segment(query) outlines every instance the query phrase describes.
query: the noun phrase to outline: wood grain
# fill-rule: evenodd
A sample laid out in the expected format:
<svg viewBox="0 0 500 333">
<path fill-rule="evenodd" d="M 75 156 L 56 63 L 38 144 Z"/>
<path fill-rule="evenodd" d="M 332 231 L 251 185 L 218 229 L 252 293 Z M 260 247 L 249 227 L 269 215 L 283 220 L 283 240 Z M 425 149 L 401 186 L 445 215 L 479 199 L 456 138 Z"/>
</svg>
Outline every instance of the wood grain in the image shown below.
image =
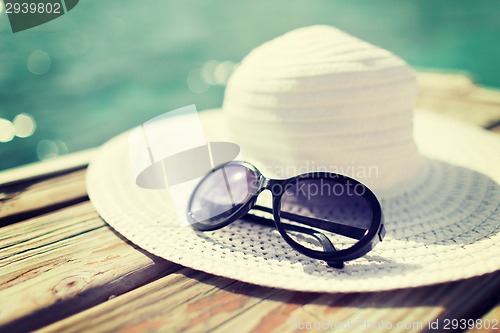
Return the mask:
<svg viewBox="0 0 500 333">
<path fill-rule="evenodd" d="M 148 254 L 136 248 L 116 234 L 101 220 L 90 203 L 86 202 L 45 216 L 3 227 L 0 242 L 0 299 L 6 301 L 0 307 L 0 330 L 17 331 L 25 331 L 40 327 L 107 300 L 114 295 L 119 295 L 178 269 L 178 266 Z"/>
<path fill-rule="evenodd" d="M 272 289 L 260 288 L 188 269 L 184 269 L 110 301 L 106 307 L 95 307 L 66 321 L 61 321 L 41 330 L 45 332 L 54 331 L 78 332 L 87 329 L 99 331 L 115 331 L 127 332 L 157 329 L 164 331 L 183 331 L 187 327 L 192 326 L 204 331 L 213 325 L 226 320 L 238 312 L 243 312 L 249 309 L 271 293 Z M 111 318 L 122 318 L 115 321 Z M 103 311 L 108 312 L 103 317 Z M 128 315 L 123 318 L 124 312 Z"/>
<path fill-rule="evenodd" d="M 499 307 L 492 309 L 500 293 L 500 273 L 429 287 L 374 293 L 326 294 L 293 292 L 256 286 L 184 268 L 153 256 L 135 247 L 108 227 L 88 202 L 85 186 L 85 170 L 67 171 L 62 160 L 51 163 L 53 170 L 44 168 L 42 178 L 36 176 L 36 165 L 30 167 L 28 180 L 2 173 L 3 179 L 17 179 L 8 186 L 0 186 L 0 331 L 27 331 L 41 328 L 42 332 L 68 331 L 119 332 L 163 331 L 214 332 L 285 332 L 310 331 L 299 327 L 308 324 L 349 325 L 350 332 L 388 332 L 385 325 L 401 323 L 408 325 L 392 331 L 410 332 L 431 331 L 429 324 L 439 318 L 477 318 L 489 311 L 483 318 L 499 318 Z M 418 73 L 420 88 L 417 106 L 500 132 L 500 91 L 479 87 L 463 74 Z"/>
<path fill-rule="evenodd" d="M 87 200 L 87 195 L 85 183 L 85 177 L 86 169 L 61 174 L 54 177 L 26 182 L 19 182 L 11 186 L 6 187 L 4 186 L 0 187 L 0 226 L 20 221 L 68 206 L 77 203 Z"/>
<path fill-rule="evenodd" d="M 387 332 L 388 325 L 403 325 L 399 331 L 418 332 L 427 330 L 430 322 L 438 318 L 459 318 L 469 315 L 489 297 L 500 291 L 500 276 L 492 274 L 484 277 L 430 287 L 375 293 L 326 294 L 293 292 L 255 286 L 184 269 L 126 294 L 41 329 L 40 332 L 78 332 L 84 330 L 99 332 L 171 331 L 194 332 L 294 332 L 304 325 L 342 325 L 350 327 L 349 332 Z M 474 301 L 463 302 L 469 298 Z"/>
<path fill-rule="evenodd" d="M 19 166 L 14 168 L 3 171 L 0 171 L 0 187 L 11 186 L 20 183 L 32 182 L 42 178 L 47 178 L 50 176 L 55 176 L 72 171 L 84 169 L 88 164 L 98 148 L 92 148 L 90 149 L 84 150 L 42 161 Z"/>
</svg>

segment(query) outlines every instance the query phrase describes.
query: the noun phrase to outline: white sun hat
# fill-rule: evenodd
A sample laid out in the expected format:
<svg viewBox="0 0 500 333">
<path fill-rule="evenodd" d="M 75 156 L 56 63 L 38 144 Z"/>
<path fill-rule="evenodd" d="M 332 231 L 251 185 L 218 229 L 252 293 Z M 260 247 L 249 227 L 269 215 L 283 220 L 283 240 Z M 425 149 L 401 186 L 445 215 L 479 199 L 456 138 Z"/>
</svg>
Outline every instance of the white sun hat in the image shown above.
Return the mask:
<svg viewBox="0 0 500 333">
<path fill-rule="evenodd" d="M 413 112 L 417 89 L 414 71 L 401 59 L 387 51 L 364 42 L 341 31 L 327 26 L 314 26 L 292 31 L 257 48 L 248 55 L 232 76 L 227 87 L 223 107 L 228 116 L 234 140 L 242 147 L 245 153 L 255 159 L 264 172 L 284 177 L 296 175 L 298 170 L 307 172 L 322 169 L 340 172 L 361 180 L 379 194 L 389 194 L 400 188 L 407 188 L 418 183 L 421 179 L 423 168 L 422 159 L 413 140 Z"/>
<path fill-rule="evenodd" d="M 379 197 L 385 214 L 386 238 L 364 257 L 348 262 L 343 269 L 331 268 L 324 263 L 296 252 L 271 228 L 239 221 L 212 232 L 197 232 L 190 228 L 179 226 L 173 202 L 165 190 L 144 189 L 137 186 L 129 162 L 128 133 L 118 136 L 103 146 L 88 168 L 87 182 L 89 197 L 99 213 L 114 229 L 139 246 L 158 256 L 191 268 L 259 285 L 305 291 L 340 292 L 376 291 L 427 285 L 472 277 L 496 271 L 500 268 L 500 138 L 478 128 L 422 111 L 413 113 L 416 91 L 414 72 L 406 63 L 389 52 L 350 36 L 332 27 L 316 26 L 295 30 L 264 44 L 253 51 L 244 59 L 229 81 L 222 110 L 205 111 L 199 115 L 208 141 L 230 141 L 238 143 L 246 160 L 257 165 L 268 176 L 288 177 L 298 173 L 321 169 L 350 175 L 368 185 Z M 182 125 L 182 116 L 168 120 Z"/>
</svg>

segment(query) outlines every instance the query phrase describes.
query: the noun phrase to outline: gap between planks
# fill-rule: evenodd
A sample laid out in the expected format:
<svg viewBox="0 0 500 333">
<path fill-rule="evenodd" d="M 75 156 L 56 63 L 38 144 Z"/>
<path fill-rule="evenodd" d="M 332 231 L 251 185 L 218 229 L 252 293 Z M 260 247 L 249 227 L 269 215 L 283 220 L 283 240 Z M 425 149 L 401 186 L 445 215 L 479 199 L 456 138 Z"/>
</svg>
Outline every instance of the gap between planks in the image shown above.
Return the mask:
<svg viewBox="0 0 500 333">
<path fill-rule="evenodd" d="M 20 183 L 7 187 L 0 187 L 0 226 L 9 224 L 20 221 L 56 210 L 71 205 L 88 200 L 85 179 L 86 169 L 65 173 L 52 178 Z"/>
<path fill-rule="evenodd" d="M 0 299 L 9 301 L 0 304 L 0 331 L 28 331 L 41 327 L 108 300 L 111 297 L 122 294 L 179 269 L 180 266 L 154 256 L 139 249 L 112 231 L 96 213 L 89 201 L 44 216 L 3 227 L 0 242 L 1 253 L 0 262 Z"/>
<path fill-rule="evenodd" d="M 151 283 L 141 276 L 150 274 L 150 281 L 179 269 L 179 267 L 138 250 L 110 230 L 91 208 L 79 218 L 79 209 L 88 209 L 89 203 L 73 205 L 77 202 L 87 200 L 84 180 L 85 170 L 77 170 L 46 179 L 15 184 L 0 189 L 0 224 L 16 222 L 51 211 L 60 210 L 42 217 L 3 227 L 0 236 L 0 298 L 9 300 L 8 305 L 0 305 L 0 323 L 5 313 L 20 315 L 9 318 L 6 328 L 18 330 L 40 327 L 65 317 L 70 317 L 46 327 L 44 331 L 74 325 L 85 328 L 98 318 L 88 318 L 89 314 L 102 315 L 102 311 L 113 311 L 115 317 L 103 316 L 109 323 L 104 327 L 137 330 L 157 327 L 203 331 L 208 328 L 217 331 L 237 330 L 256 331 L 264 327 L 277 331 L 294 331 L 287 320 L 294 318 L 313 321 L 331 316 L 337 320 L 353 318 L 362 314 L 371 320 L 417 318 L 424 321 L 446 314 L 458 316 L 481 299 L 478 295 L 498 295 L 498 274 L 440 286 L 384 293 L 319 295 L 289 292 L 253 286 L 186 269 Z M 490 126 L 500 119 L 500 92 L 471 86 L 470 81 L 440 74 L 441 79 L 431 78 L 420 85 L 419 106 L 440 113 L 448 114 L 484 127 Z M 170 312 L 161 312 L 156 304 L 166 304 L 150 295 L 163 292 L 169 295 L 166 305 L 174 315 L 174 319 L 170 318 Z M 469 295 L 471 302 L 464 308 L 452 298 L 458 294 Z M 134 308 L 136 299 L 142 300 L 152 312 L 144 312 Z M 102 252 L 94 253 L 87 245 L 97 243 Z M 185 316 L 184 309 L 190 313 L 185 323 L 175 318 Z M 23 318 L 22 307 L 29 307 Z M 149 319 L 158 315 L 157 322 Z M 5 291 L 14 288 L 18 293 Z M 121 295 L 107 302 L 114 295 Z"/>
<path fill-rule="evenodd" d="M 351 331 L 379 331 L 368 327 L 369 323 L 390 322 L 395 325 L 399 322 L 413 323 L 414 327 L 404 331 L 411 332 L 425 331 L 429 322 L 438 318 L 459 318 L 470 313 L 481 301 L 499 290 L 499 275 L 494 274 L 462 281 L 435 286 L 376 293 L 327 294 L 294 292 L 256 286 L 183 268 L 178 272 L 162 278 L 70 317 L 41 329 L 40 332 L 78 332 L 84 330 L 99 332 L 117 331 L 122 332 L 155 331 L 211 332 L 296 332 L 298 323 L 312 323 L 327 320 L 333 323 L 352 322 L 364 322 Z M 473 301 L 462 303 L 465 298 Z M 384 327 L 381 331 L 387 331 Z"/>
</svg>

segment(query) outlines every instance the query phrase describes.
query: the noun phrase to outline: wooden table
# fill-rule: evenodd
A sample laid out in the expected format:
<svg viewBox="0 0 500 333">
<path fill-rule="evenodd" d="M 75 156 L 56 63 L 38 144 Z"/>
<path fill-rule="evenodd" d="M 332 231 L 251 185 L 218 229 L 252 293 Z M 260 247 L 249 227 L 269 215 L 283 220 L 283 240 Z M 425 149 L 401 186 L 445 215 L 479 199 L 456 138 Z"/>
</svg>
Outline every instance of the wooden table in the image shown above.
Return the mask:
<svg viewBox="0 0 500 333">
<path fill-rule="evenodd" d="M 99 216 L 88 199 L 85 186 L 85 164 L 91 151 L 48 162 L 0 173 L 0 264 L 0 332 L 9 332 L 39 330 L 43 332 L 70 331 L 108 331 L 131 332 L 156 331 L 273 332 L 318 331 L 326 326 L 340 332 L 388 332 L 391 324 L 394 331 L 409 332 L 430 331 L 438 324 L 441 332 L 446 319 L 471 319 L 482 318 L 483 322 L 500 319 L 499 297 L 500 293 L 500 272 L 462 281 L 426 287 L 385 292 L 369 293 L 329 294 L 295 292 L 255 286 L 189 269 L 154 256 L 136 247 L 111 229 Z M 419 107 L 448 114 L 495 131 L 499 131 L 500 109 L 500 92 L 476 87 L 465 76 L 456 74 L 420 73 Z M 472 329 L 468 332 L 493 332 L 498 330 Z"/>
</svg>

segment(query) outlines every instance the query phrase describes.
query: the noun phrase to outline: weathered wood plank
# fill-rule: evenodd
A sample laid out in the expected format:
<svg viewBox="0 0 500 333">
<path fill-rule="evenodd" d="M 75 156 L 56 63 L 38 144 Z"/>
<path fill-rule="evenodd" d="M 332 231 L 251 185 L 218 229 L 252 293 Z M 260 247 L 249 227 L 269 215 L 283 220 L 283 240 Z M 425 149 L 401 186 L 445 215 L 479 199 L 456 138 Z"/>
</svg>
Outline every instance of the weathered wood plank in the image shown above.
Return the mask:
<svg viewBox="0 0 500 333">
<path fill-rule="evenodd" d="M 97 332 L 116 331 L 126 332 L 146 330 L 150 331 L 215 332 L 295 332 L 309 325 L 343 325 L 359 332 L 373 331 L 387 332 L 387 325 L 405 325 L 400 331 L 417 332 L 428 330 L 428 324 L 437 318 L 458 318 L 469 313 L 489 296 L 500 290 L 500 276 L 494 274 L 469 280 L 429 287 L 376 293 L 330 294 L 307 293 L 293 292 L 260 287 L 215 277 L 202 273 L 193 273 L 187 269 L 166 277 L 44 328 L 40 332 L 55 332 L 59 331 L 76 332 L 86 329 Z M 473 298 L 472 302 L 465 301 Z"/>
<path fill-rule="evenodd" d="M 112 231 L 98 216 L 89 201 L 39 218 L 10 225 L 2 228 L 0 271 L 0 331 L 28 331 L 55 321 L 104 301 L 115 295 L 119 295 L 178 269 L 179 266 L 158 258 L 138 249 Z"/>
<path fill-rule="evenodd" d="M 97 148 L 94 148 L 76 152 L 44 161 L 24 165 L 3 171 L 0 171 L 0 186 L 12 185 L 17 183 L 31 181 L 41 178 L 45 178 L 72 171 L 85 168 L 88 164 L 95 152 Z"/>
<path fill-rule="evenodd" d="M 324 319 L 332 323 L 359 324 L 350 331 L 377 331 L 375 325 L 389 321 L 395 325 L 400 322 L 416 325 L 399 331 L 415 332 L 423 330 L 437 318 L 469 318 L 482 315 L 481 311 L 493 305 L 491 297 L 499 294 L 499 274 L 431 287 L 376 293 L 332 294 L 298 293 L 255 286 L 187 269 L 168 275 L 180 267 L 139 250 L 110 230 L 98 216 L 89 203 L 74 204 L 86 200 L 84 169 L 37 180 L 37 174 L 29 176 L 30 180 L 24 183 L 22 177 L 8 186 L 0 186 L 0 225 L 24 220 L 0 229 L 0 331 L 25 331 L 45 326 L 42 332 L 90 330 L 96 331 L 207 331 L 288 332 L 300 330 L 299 324 L 320 322 Z M 485 127 L 500 128 L 494 124 L 500 120 L 500 92 L 475 86 L 467 77 L 458 75 L 421 73 L 419 77 L 420 83 L 418 107 L 445 114 Z M 30 220 L 25 219 L 57 209 L 61 210 Z M 498 310 L 493 310 L 488 316 L 499 316 Z M 64 163 L 55 162 L 56 167 L 64 169 Z M 387 332 L 382 325 L 378 331 Z"/>
<path fill-rule="evenodd" d="M 0 284 L 5 274 L 5 270 L 1 268 L 15 262 L 19 262 L 33 255 L 35 251 L 44 251 L 46 246 L 57 243 L 61 240 L 68 239 L 105 226 L 104 222 L 95 211 L 89 202 L 75 205 L 56 214 L 50 214 L 1 228 L 0 239 L 0 279 Z"/>
<path fill-rule="evenodd" d="M 97 332 L 114 331 L 141 331 L 145 330 L 180 331 L 190 328 L 196 327 L 198 331 L 204 332 L 213 327 L 231 318 L 235 313 L 245 311 L 277 291 L 269 288 L 263 288 L 187 269 L 177 272 L 126 294 L 115 298 L 106 303 L 110 306 L 102 307 L 95 307 L 62 321 L 56 323 L 41 330 L 43 332 L 63 331 L 70 332 L 79 332 L 86 329 Z"/>
<path fill-rule="evenodd" d="M 500 90 L 484 88 L 476 85 L 470 78 L 463 74 L 457 74 L 419 71 L 417 74 L 419 85 L 419 92 L 417 100 L 417 107 L 456 118 L 495 131 L 500 130 L 500 95 Z"/>
<path fill-rule="evenodd" d="M 429 323 L 438 318 L 459 318 L 466 313 L 470 313 L 482 302 L 476 298 L 474 302 L 466 301 L 471 297 L 475 298 L 479 292 L 483 301 L 494 292 L 498 292 L 500 287 L 500 275 L 491 275 L 484 277 L 435 286 L 389 292 L 341 294 L 325 294 L 313 301 L 298 307 L 291 307 L 289 303 L 279 302 L 263 302 L 249 311 L 217 328 L 214 332 L 224 332 L 231 331 L 237 327 L 245 327 L 244 332 L 257 332 L 264 327 L 266 331 L 275 332 L 292 332 L 309 327 L 325 325 L 335 329 L 356 332 L 387 332 L 390 326 L 395 327 L 395 331 L 416 332 L 427 331 Z M 398 323 L 404 327 L 397 329 Z"/>
<path fill-rule="evenodd" d="M 85 182 L 85 177 L 86 169 L 69 172 L 46 179 L 19 183 L 6 187 L 0 187 L 0 226 L 12 223 L 49 212 L 70 205 L 88 200 Z"/>
</svg>

